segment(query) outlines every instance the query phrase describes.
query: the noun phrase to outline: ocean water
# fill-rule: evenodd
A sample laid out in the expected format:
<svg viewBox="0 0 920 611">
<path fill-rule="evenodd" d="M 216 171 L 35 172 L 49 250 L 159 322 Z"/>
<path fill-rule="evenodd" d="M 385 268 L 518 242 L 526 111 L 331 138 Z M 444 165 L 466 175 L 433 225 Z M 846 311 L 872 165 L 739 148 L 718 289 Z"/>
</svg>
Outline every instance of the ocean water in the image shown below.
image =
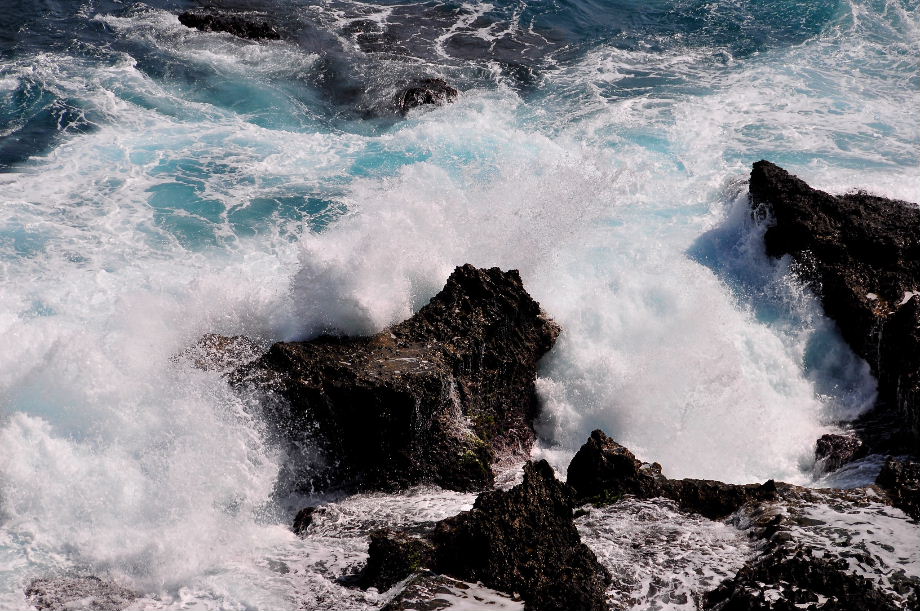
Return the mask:
<svg viewBox="0 0 920 611">
<path fill-rule="evenodd" d="M 389 594 L 348 590 L 336 580 L 364 562 L 368 521 L 423 525 L 469 507 L 474 496 L 420 488 L 401 495 L 319 499 L 329 507 L 311 540 L 299 540 L 287 528 L 298 503 L 277 486 L 284 451 L 272 444 L 256 404 L 233 393 L 218 373 L 198 371 L 178 355 L 204 333 L 245 334 L 265 342 L 314 336 L 323 331 L 370 333 L 410 315 L 437 291 L 455 265 L 519 268 L 527 288 L 565 331 L 540 366 L 540 440 L 532 452 L 560 468 L 598 426 L 673 477 L 703 477 L 743 483 L 773 478 L 811 485 L 814 440 L 872 406 L 876 383 L 784 261 L 768 261 L 746 207 L 746 178 L 752 162 L 767 157 L 825 191 L 860 190 L 920 202 L 920 3 L 916 0 L 529 0 L 390 2 L 267 0 L 220 2 L 221 7 L 261 11 L 282 29 L 284 40 L 256 42 L 184 28 L 175 14 L 199 4 L 183 0 L 0 0 L 0 480 L 0 608 L 28 608 L 23 590 L 33 578 L 62 573 L 100 575 L 141 593 L 134 606 L 183 609 L 380 608 Z M 683 600 L 749 555 L 746 541 L 723 529 L 675 519 L 668 505 L 638 505 L 580 522 L 584 536 L 631 594 L 624 604 L 651 609 L 648 566 L 617 533 L 616 525 L 641 534 L 684 525 L 689 546 L 703 550 L 664 579 Z M 456 104 L 395 115 L 391 103 L 399 87 L 419 76 L 441 76 L 462 91 Z"/>
</svg>

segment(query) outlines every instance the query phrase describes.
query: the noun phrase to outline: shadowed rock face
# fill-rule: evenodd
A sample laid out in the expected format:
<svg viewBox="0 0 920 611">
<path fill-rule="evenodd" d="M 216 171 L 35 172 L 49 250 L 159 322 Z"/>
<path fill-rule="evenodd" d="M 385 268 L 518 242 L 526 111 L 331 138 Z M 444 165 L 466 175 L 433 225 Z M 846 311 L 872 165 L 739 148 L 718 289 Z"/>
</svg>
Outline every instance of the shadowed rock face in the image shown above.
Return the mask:
<svg viewBox="0 0 920 611">
<path fill-rule="evenodd" d="M 735 485 L 709 480 L 684 479 L 680 481 L 663 477 L 659 463 L 644 465 L 626 448 L 617 443 L 600 430 L 595 430 L 570 463 L 567 473 L 567 483 L 574 489 L 578 501 L 605 504 L 614 502 L 626 494 L 641 498 L 665 497 L 676 501 L 682 509 L 714 519 L 727 517 L 748 503 L 775 498 L 777 486 L 771 481 L 764 484 Z"/>
<path fill-rule="evenodd" d="M 822 301 L 825 312 L 838 323 L 843 336 L 856 353 L 867 360 L 878 380 L 881 401 L 898 411 L 901 428 L 910 435 L 906 439 L 888 441 L 897 452 L 897 445 L 916 453 L 920 437 L 920 296 L 920 248 L 920 209 L 915 204 L 876 197 L 863 193 L 835 196 L 816 190 L 772 163 L 761 161 L 754 164 L 750 182 L 751 201 L 756 211 L 763 205 L 771 212 L 775 222 L 766 232 L 765 241 L 768 254 L 777 257 L 788 254 L 794 258 L 802 275 L 813 284 Z"/>
<path fill-rule="evenodd" d="M 485 270 L 466 265 L 455 270 L 440 293 L 411 318 L 370 337 L 322 337 L 306 342 L 275 343 L 263 357 L 234 371 L 230 379 L 238 386 L 255 386 L 282 400 L 265 401 L 269 418 L 296 441 L 303 434 L 322 450 L 327 465 L 305 474 L 310 486 L 350 485 L 363 489 L 395 489 L 427 481 L 454 490 L 478 490 L 491 487 L 494 477 L 490 466 L 496 457 L 528 451 L 534 439 L 532 423 L 538 408 L 534 384 L 538 359 L 552 346 L 559 331 L 524 289 L 517 271 Z"/>
<path fill-rule="evenodd" d="M 280 35 L 276 28 L 263 19 L 253 15 L 232 13 L 225 13 L 214 11 L 188 11 L 178 15 L 179 22 L 187 27 L 209 32 L 225 32 L 245 39 L 256 40 L 262 39 L 273 40 L 280 39 Z"/>
<path fill-rule="evenodd" d="M 605 590 L 611 578 L 591 550 L 582 543 L 573 522 L 571 491 L 555 478 L 551 467 L 544 461 L 526 464 L 523 482 L 510 490 L 485 492 L 478 497 L 472 510 L 438 522 L 431 534 L 418 538 L 391 531 L 379 531 L 372 537 L 368 564 L 364 576 L 365 584 L 388 587 L 424 567 L 465 581 L 478 582 L 500 591 L 519 594 L 525 602 L 525 609 L 569 611 L 574 610 L 599 611 L 607 609 Z"/>
<path fill-rule="evenodd" d="M 908 459 L 889 457 L 886 462 L 876 481 L 879 486 L 885 490 L 892 504 L 902 510 L 916 520 L 920 521 L 920 462 Z"/>
</svg>

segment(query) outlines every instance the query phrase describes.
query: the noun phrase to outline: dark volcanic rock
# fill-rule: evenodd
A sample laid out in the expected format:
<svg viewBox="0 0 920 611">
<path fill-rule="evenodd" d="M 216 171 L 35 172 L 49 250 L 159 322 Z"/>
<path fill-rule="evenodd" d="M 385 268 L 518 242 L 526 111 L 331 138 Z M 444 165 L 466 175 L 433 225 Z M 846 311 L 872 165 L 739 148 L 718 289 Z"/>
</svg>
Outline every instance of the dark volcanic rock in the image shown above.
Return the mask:
<svg viewBox="0 0 920 611">
<path fill-rule="evenodd" d="M 920 462 L 912 460 L 889 457 L 886 462 L 876 481 L 877 485 L 884 489 L 888 495 L 892 505 L 901 509 L 915 520 L 920 521 Z"/>
<path fill-rule="evenodd" d="M 607 610 L 605 589 L 611 578 L 589 548 L 582 543 L 573 522 L 571 490 L 555 478 L 551 467 L 544 461 L 526 464 L 523 482 L 508 491 L 495 490 L 480 494 L 471 510 L 439 522 L 431 533 L 421 540 L 384 531 L 372 540 L 366 575 L 377 575 L 382 565 L 399 566 L 402 570 L 388 575 L 382 584 L 393 583 L 406 577 L 420 565 L 464 581 L 481 582 L 488 587 L 510 593 L 519 593 L 524 600 L 526 610 Z"/>
<path fill-rule="evenodd" d="M 835 196 L 813 189 L 796 177 L 767 161 L 754 163 L 750 184 L 751 200 L 755 210 L 764 205 L 776 220 L 765 234 L 766 249 L 771 256 L 791 255 L 805 278 L 813 284 L 822 301 L 825 312 L 838 323 L 843 336 L 856 353 L 867 361 L 879 382 L 880 404 L 892 405 L 899 411 L 903 429 L 911 434 L 904 448 L 916 454 L 920 437 L 920 301 L 915 292 L 920 290 L 920 209 L 914 204 L 886 199 L 862 193 Z"/>
<path fill-rule="evenodd" d="M 179 22 L 187 27 L 209 32 L 225 32 L 242 38 L 254 40 L 264 39 L 275 40 L 280 39 L 280 35 L 276 28 L 263 19 L 250 14 L 238 13 L 227 13 L 212 11 L 188 11 L 178 15 Z"/>
<path fill-rule="evenodd" d="M 662 485 L 665 479 L 661 474 L 661 467 L 656 463 L 644 468 L 641 462 L 626 448 L 617 443 L 600 430 L 594 430 L 587 441 L 572 459 L 567 470 L 567 484 L 573 488 L 579 501 L 612 502 L 627 494 L 643 498 L 661 497 Z"/>
<path fill-rule="evenodd" d="M 864 443 L 855 435 L 826 434 L 817 440 L 815 452 L 816 466 L 816 473 L 821 474 L 835 471 L 845 464 L 867 455 L 867 449 Z"/>
<path fill-rule="evenodd" d="M 230 378 L 235 385 L 262 388 L 284 399 L 264 401 L 269 418 L 286 431 L 296 443 L 299 434 L 310 434 L 311 445 L 320 447 L 330 466 L 305 475 L 313 486 L 350 485 L 365 489 L 394 489 L 428 481 L 453 490 L 480 490 L 493 485 L 491 465 L 496 456 L 524 453 L 534 441 L 532 422 L 538 408 L 534 383 L 538 359 L 552 346 L 559 331 L 524 289 L 517 271 L 486 270 L 467 265 L 454 270 L 441 292 L 411 318 L 371 337 L 321 337 L 309 342 L 275 343 L 262 358 L 235 371 Z"/>
<path fill-rule="evenodd" d="M 631 495 L 640 498 L 666 497 L 674 500 L 684 510 L 700 514 L 711 519 L 725 518 L 748 503 L 772 499 L 776 494 L 776 486 L 772 480 L 762 484 L 734 485 L 716 481 L 691 479 L 675 480 L 664 477 L 658 464 L 644 465 L 626 448 L 620 445 L 599 430 L 595 430 L 570 463 L 567 474 L 567 483 L 574 489 L 579 501 L 600 504 L 614 502 L 624 495 Z"/>
<path fill-rule="evenodd" d="M 429 540 L 391 529 L 380 529 L 371 533 L 368 562 L 357 581 L 362 588 L 374 587 L 383 592 L 413 573 L 433 564 L 434 549 Z"/>
<path fill-rule="evenodd" d="M 119 611 L 129 606 L 138 597 L 135 592 L 93 576 L 79 576 L 75 577 L 58 577 L 37 579 L 33 580 L 25 591 L 32 605 L 38 610 L 91 609 L 97 611 Z"/>
<path fill-rule="evenodd" d="M 488 599 L 484 600 L 482 589 L 467 583 L 428 571 L 423 571 L 409 580 L 405 588 L 383 607 L 381 611 L 438 611 L 450 609 L 487 609 L 496 605 L 496 599 L 507 604 L 516 602 L 512 596 L 494 591 L 488 593 Z"/>
<path fill-rule="evenodd" d="M 397 96 L 396 103 L 398 110 L 404 114 L 413 108 L 425 105 L 441 105 L 454 102 L 459 94 L 458 90 L 439 78 L 424 78 L 400 92 Z"/>
<path fill-rule="evenodd" d="M 314 514 L 317 508 L 312 506 L 308 506 L 300 510 L 295 517 L 292 526 L 293 532 L 301 536 L 305 535 L 307 530 L 312 523 Z"/>
<path fill-rule="evenodd" d="M 864 544 L 841 545 L 842 541 L 856 540 L 855 533 L 844 533 L 840 525 L 816 519 L 814 515 L 845 515 L 862 507 L 872 509 L 871 497 L 861 497 L 858 491 L 810 491 L 795 488 L 783 501 L 782 507 L 769 504 L 753 509 L 747 517 L 752 538 L 761 542 L 760 551 L 737 574 L 706 595 L 703 608 L 714 611 L 848 611 L 867 609 L 878 611 L 917 609 L 920 593 L 920 579 L 906 575 L 902 567 L 889 564 Z M 817 514 L 810 512 L 815 507 L 820 508 Z"/>
</svg>

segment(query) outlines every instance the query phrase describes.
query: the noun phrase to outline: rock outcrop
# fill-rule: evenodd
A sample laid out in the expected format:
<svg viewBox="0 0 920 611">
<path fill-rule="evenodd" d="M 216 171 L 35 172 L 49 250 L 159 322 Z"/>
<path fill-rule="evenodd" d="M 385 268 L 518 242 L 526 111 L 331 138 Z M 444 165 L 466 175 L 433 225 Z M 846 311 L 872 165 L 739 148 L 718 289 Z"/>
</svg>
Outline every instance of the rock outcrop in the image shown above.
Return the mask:
<svg viewBox="0 0 920 611">
<path fill-rule="evenodd" d="M 253 40 L 279 40 L 281 36 L 277 29 L 266 20 L 260 16 L 247 13 L 230 13 L 213 10 L 191 11 L 179 13 L 178 18 L 181 24 L 187 27 L 208 32 L 225 32 L 241 38 Z"/>
<path fill-rule="evenodd" d="M 882 469 L 876 481 L 877 485 L 886 492 L 892 505 L 899 508 L 916 520 L 920 523 L 920 461 L 901 458 L 889 457 Z"/>
<path fill-rule="evenodd" d="M 825 434 L 817 440 L 815 452 L 816 467 L 815 471 L 818 475 L 835 471 L 845 464 L 866 456 L 868 447 L 854 434 Z"/>
<path fill-rule="evenodd" d="M 750 194 L 755 213 L 766 209 L 774 221 L 765 234 L 766 250 L 772 256 L 792 255 L 803 278 L 812 283 L 820 297 L 826 314 L 837 322 L 844 338 L 856 353 L 868 362 L 879 383 L 880 407 L 890 406 L 898 415 L 905 437 L 885 440 L 887 447 L 873 449 L 896 453 L 902 450 L 916 453 L 920 445 L 920 208 L 914 204 L 859 193 L 836 196 L 811 188 L 803 181 L 766 160 L 754 164 L 750 181 Z"/>
<path fill-rule="evenodd" d="M 400 113 L 405 114 L 414 108 L 425 105 L 442 105 L 454 102 L 459 95 L 459 91 L 440 78 L 423 78 L 398 93 L 396 100 L 396 106 Z"/>
<path fill-rule="evenodd" d="M 549 464 L 542 461 L 525 465 L 523 482 L 508 491 L 495 490 L 483 493 L 477 499 L 472 510 L 438 522 L 431 532 L 419 538 L 391 531 L 378 531 L 372 539 L 367 568 L 363 577 L 365 583 L 387 587 L 424 568 L 468 582 L 480 582 L 489 587 L 503 592 L 520 594 L 529 610 L 601 611 L 607 608 L 605 589 L 610 580 L 609 574 L 598 562 L 593 552 L 582 543 L 573 522 L 572 504 L 574 499 L 569 488 L 557 480 Z"/>
<path fill-rule="evenodd" d="M 915 609 L 920 601 L 920 578 L 907 574 L 897 557 L 908 551 L 909 543 L 898 550 L 885 549 L 887 544 L 871 542 L 883 529 L 869 529 L 861 533 L 873 516 L 891 510 L 872 502 L 872 495 L 859 491 L 810 491 L 806 489 L 791 489 L 782 503 L 766 503 L 747 512 L 742 521 L 747 527 L 751 538 L 759 542 L 759 552 L 731 578 L 705 596 L 703 608 L 712 611 L 851 611 L 857 609 L 888 611 Z M 856 516 L 847 524 L 848 516 Z M 849 541 L 861 541 L 853 546 Z"/>
<path fill-rule="evenodd" d="M 725 518 L 747 504 L 776 498 L 777 485 L 771 480 L 763 484 L 734 485 L 711 480 L 683 479 L 669 479 L 664 476 L 658 463 L 643 464 L 626 448 L 617 443 L 600 430 L 595 430 L 570 463 L 567 473 L 567 483 L 575 492 L 577 500 L 582 503 L 606 504 L 617 501 L 626 494 L 641 498 L 665 497 L 674 500 L 681 509 L 712 519 Z"/>
<path fill-rule="evenodd" d="M 559 330 L 524 289 L 518 272 L 476 268 L 468 264 L 453 271 L 444 288 L 414 316 L 371 337 L 322 337 L 306 342 L 275 343 L 263 357 L 234 371 L 230 380 L 239 387 L 253 387 L 268 393 L 265 403 L 269 418 L 297 442 L 301 433 L 310 435 L 310 446 L 320 448 L 323 459 L 303 475 L 307 486 L 320 487 L 343 485 L 360 489 L 396 489 L 427 481 L 452 490 L 473 491 L 491 487 L 494 480 L 491 466 L 496 457 L 525 453 L 535 440 L 532 425 L 538 406 L 534 382 L 538 360 L 553 345 Z"/>
<path fill-rule="evenodd" d="M 597 429 L 568 466 L 568 483 L 582 503 L 610 504 L 627 495 L 643 498 L 663 497 L 674 500 L 682 510 L 714 519 L 730 518 L 732 524 L 746 530 L 756 544 L 757 553 L 735 575 L 705 595 L 703 608 L 720 611 L 739 610 L 771 611 L 876 609 L 887 610 L 915 608 L 920 596 L 920 577 L 908 566 L 914 553 L 911 541 L 898 541 L 910 527 L 907 516 L 888 505 L 894 505 L 909 514 L 920 474 L 916 464 L 890 460 L 878 482 L 889 491 L 887 499 L 877 488 L 846 490 L 817 490 L 771 481 L 761 485 L 734 485 L 715 481 L 665 478 L 658 464 L 643 464 L 628 450 Z"/>
</svg>

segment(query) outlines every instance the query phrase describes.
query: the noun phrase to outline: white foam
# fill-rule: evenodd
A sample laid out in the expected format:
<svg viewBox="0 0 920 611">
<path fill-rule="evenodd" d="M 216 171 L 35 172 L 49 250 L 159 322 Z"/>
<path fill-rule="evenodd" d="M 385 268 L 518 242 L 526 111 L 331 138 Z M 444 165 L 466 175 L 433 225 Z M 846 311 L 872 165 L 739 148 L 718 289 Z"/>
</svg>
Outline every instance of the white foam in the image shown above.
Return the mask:
<svg viewBox="0 0 920 611">
<path fill-rule="evenodd" d="M 641 500 L 629 498 L 603 508 L 589 508 L 589 514 L 575 521 L 583 541 L 594 551 L 602 565 L 609 570 L 613 578 L 607 597 L 613 608 L 644 610 L 700 609 L 702 596 L 736 573 L 752 555 L 752 547 L 746 536 L 729 525 L 681 513 L 672 502 L 663 499 Z"/>
<path fill-rule="evenodd" d="M 171 358 L 205 332 L 243 333 L 267 340 L 311 335 L 328 328 L 365 333 L 406 317 L 439 289 L 455 264 L 520 268 L 526 287 L 565 328 L 558 344 L 542 365 L 539 388 L 544 405 L 542 452 L 560 467 L 597 426 L 647 459 L 660 461 L 668 474 L 745 481 L 806 478 L 814 441 L 832 421 L 861 412 L 875 392 L 865 367 L 835 339 L 812 298 L 788 277 L 788 264 L 764 259 L 757 227 L 748 223 L 741 184 L 753 158 L 790 151 L 798 156 L 787 166 L 817 187 L 840 191 L 856 186 L 889 196 L 918 200 L 916 90 L 884 70 L 898 59 L 885 45 L 847 31 L 746 60 L 729 62 L 715 50 L 656 55 L 601 49 L 573 68 L 547 77 L 562 93 L 529 106 L 508 90 L 466 91 L 458 103 L 413 118 L 376 136 L 261 128 L 229 109 L 189 97 L 180 87 L 151 79 L 126 55 L 98 65 L 53 53 L 20 60 L 4 78 L 28 78 L 87 108 L 95 127 L 0 177 L 0 227 L 24 239 L 0 243 L 0 410 L 0 477 L 2 608 L 21 608 L 27 580 L 60 569 L 105 574 L 143 593 L 138 608 L 370 608 L 381 604 L 380 593 L 346 589 L 335 580 L 358 569 L 366 553 L 363 516 L 383 505 L 376 521 L 406 525 L 438 519 L 469 505 L 471 497 L 435 492 L 404 496 L 368 496 L 330 506 L 337 521 L 308 540 L 298 540 L 268 508 L 280 458 L 263 438 L 260 420 L 216 375 L 195 371 Z M 257 44 L 186 30 L 163 11 L 142 11 L 129 18 L 98 17 L 120 34 L 235 79 L 295 78 L 313 62 L 284 43 Z M 260 198 L 328 191 L 348 213 L 322 234 L 303 221 L 275 215 L 254 240 L 238 236 L 229 214 Z M 218 211 L 204 224 L 212 246 L 190 245 L 166 225 L 151 202 L 152 189 L 189 180 Z M 713 579 L 744 552 L 719 526 L 694 524 L 679 536 L 702 547 L 704 553 L 680 561 L 672 591 L 692 593 L 710 583 L 692 576 L 696 565 Z M 596 530 L 585 535 L 615 565 L 630 554 L 609 524 L 628 524 L 633 534 L 662 532 L 673 508 L 652 504 L 624 517 L 598 511 Z M 710 92 L 621 97 L 607 91 L 643 64 L 691 78 Z M 400 169 L 350 180 L 360 160 L 404 162 Z M 916 16 L 903 13 L 895 39 L 916 42 Z M 651 556 L 629 582 L 641 593 L 651 575 Z M 821 362 L 806 362 L 810 344 L 820 339 L 829 345 Z M 726 262 L 718 265 L 698 254 L 700 236 Z M 839 51 L 844 59 L 827 68 L 826 58 Z M 589 82 L 586 94 L 571 83 Z"/>
</svg>

